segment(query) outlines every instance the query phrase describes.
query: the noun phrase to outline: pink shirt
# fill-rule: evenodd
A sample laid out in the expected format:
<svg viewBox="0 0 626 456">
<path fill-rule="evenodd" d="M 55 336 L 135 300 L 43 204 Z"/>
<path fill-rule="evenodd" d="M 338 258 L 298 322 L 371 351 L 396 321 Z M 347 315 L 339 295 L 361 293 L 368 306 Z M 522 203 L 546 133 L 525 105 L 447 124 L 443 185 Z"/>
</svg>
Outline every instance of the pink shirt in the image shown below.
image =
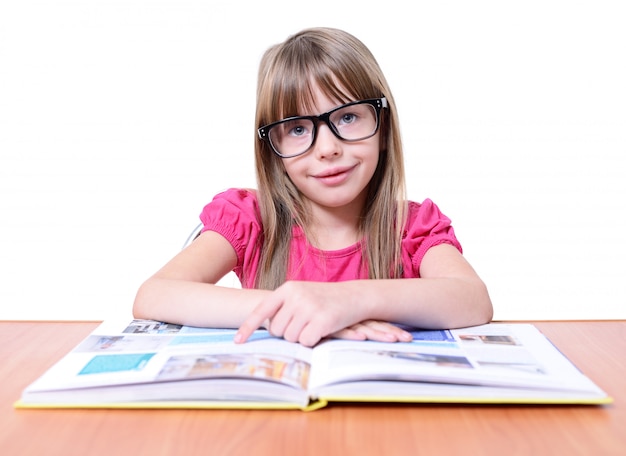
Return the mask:
<svg viewBox="0 0 626 456">
<path fill-rule="evenodd" d="M 237 264 L 234 271 L 241 281 L 244 288 L 251 288 L 259 265 L 262 232 L 257 199 L 254 191 L 242 189 L 230 189 L 216 195 L 212 201 L 203 208 L 200 218 L 204 225 L 203 231 L 212 230 L 224 236 L 233 247 L 237 255 Z M 322 251 L 309 244 L 300 227 L 294 227 L 288 272 L 288 280 L 300 280 L 332 282 L 367 278 L 367 268 L 361 267 L 362 247 L 360 243 L 338 250 L 330 251 Z M 401 253 L 405 278 L 419 278 L 419 267 L 426 252 L 429 248 L 442 243 L 449 243 L 461 251 L 461 246 L 456 238 L 449 218 L 442 214 L 437 206 L 427 198 L 423 203 L 409 202 L 409 210 L 401 248 Z"/>
</svg>

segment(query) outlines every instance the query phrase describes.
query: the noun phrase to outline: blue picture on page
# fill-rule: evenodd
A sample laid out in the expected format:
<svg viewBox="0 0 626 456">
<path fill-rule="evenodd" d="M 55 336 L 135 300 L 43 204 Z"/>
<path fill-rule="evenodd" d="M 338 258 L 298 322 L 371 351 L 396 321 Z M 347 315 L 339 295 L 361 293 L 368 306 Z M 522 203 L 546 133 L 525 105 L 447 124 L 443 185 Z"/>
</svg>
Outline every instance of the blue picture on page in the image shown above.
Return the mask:
<svg viewBox="0 0 626 456">
<path fill-rule="evenodd" d="M 154 355 L 154 353 L 146 354 L 124 354 L 102 355 L 97 355 L 90 360 L 79 373 L 79 375 L 99 374 L 119 372 L 130 371 L 137 371 L 143 369 L 148 362 Z"/>
</svg>

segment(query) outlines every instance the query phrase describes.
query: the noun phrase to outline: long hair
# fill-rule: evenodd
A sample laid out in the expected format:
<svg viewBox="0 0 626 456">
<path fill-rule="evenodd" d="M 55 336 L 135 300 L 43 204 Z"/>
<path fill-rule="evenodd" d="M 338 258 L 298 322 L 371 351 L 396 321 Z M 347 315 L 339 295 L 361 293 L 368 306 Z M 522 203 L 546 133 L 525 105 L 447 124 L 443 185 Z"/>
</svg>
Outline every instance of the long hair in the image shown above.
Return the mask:
<svg viewBox="0 0 626 456">
<path fill-rule="evenodd" d="M 371 279 L 402 277 L 400 247 L 406 212 L 405 179 L 402 148 L 396 108 L 391 91 L 375 58 L 364 44 L 349 33 L 332 28 L 310 28 L 291 36 L 284 42 L 268 49 L 261 60 L 258 77 L 256 120 L 256 128 L 312 108 L 314 104 L 313 87 L 317 86 L 325 95 L 342 103 L 385 96 L 389 107 L 381 111 L 379 164 L 368 186 L 367 197 L 360 219 L 359 232 L 364 240 L 364 256 Z M 274 153 L 268 143 L 256 137 L 255 155 L 260 213 L 264 233 L 261 248 L 261 259 L 254 285 L 258 288 L 274 289 L 286 280 L 290 244 L 294 225 L 300 226 L 306 234 L 310 216 L 305 200 L 286 174 L 281 158 Z"/>
</svg>

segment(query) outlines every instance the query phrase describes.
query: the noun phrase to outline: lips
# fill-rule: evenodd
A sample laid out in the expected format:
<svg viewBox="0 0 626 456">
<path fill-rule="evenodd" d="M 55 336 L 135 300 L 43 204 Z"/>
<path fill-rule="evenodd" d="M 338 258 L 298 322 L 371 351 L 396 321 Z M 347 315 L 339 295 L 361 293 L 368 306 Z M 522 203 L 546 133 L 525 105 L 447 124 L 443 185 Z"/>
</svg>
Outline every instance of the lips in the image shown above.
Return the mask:
<svg viewBox="0 0 626 456">
<path fill-rule="evenodd" d="M 324 171 L 313 176 L 316 178 L 324 179 L 325 178 L 333 177 L 344 174 L 354 169 L 355 165 L 354 166 L 338 167 L 331 168 Z"/>
<path fill-rule="evenodd" d="M 317 174 L 313 175 L 313 177 L 322 182 L 328 185 L 336 185 L 341 183 L 347 179 L 352 171 L 356 168 L 356 164 L 352 166 L 336 167 L 327 169 Z"/>
</svg>

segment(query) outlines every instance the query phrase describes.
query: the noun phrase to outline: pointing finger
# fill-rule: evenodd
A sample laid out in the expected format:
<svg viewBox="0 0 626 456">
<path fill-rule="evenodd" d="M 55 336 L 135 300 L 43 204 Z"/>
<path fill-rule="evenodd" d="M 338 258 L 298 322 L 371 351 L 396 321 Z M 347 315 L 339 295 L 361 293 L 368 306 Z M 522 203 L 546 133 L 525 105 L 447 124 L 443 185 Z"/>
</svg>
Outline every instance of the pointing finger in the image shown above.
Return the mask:
<svg viewBox="0 0 626 456">
<path fill-rule="evenodd" d="M 278 311 L 282 305 L 282 301 L 278 300 L 277 301 L 265 300 L 257 306 L 240 326 L 234 337 L 234 343 L 243 343 L 248 340 L 248 339 L 253 332 L 261 327 L 265 321 L 272 318 Z"/>
</svg>

